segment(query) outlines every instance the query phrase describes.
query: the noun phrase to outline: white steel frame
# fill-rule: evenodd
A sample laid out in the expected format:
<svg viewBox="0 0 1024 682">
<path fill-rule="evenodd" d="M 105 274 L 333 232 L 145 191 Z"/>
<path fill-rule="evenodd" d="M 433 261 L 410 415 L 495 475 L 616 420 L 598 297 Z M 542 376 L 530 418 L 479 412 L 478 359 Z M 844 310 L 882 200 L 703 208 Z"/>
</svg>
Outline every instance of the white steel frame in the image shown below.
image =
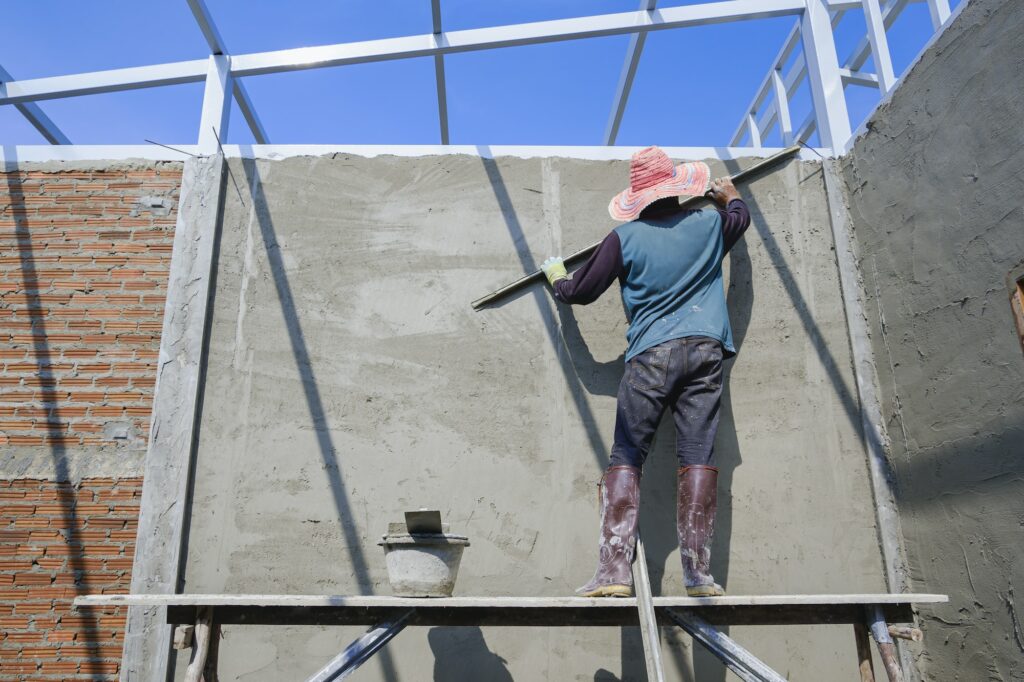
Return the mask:
<svg viewBox="0 0 1024 682">
<path fill-rule="evenodd" d="M 885 33 L 910 2 L 927 2 L 936 33 L 951 18 L 949 0 L 730 0 L 659 9 L 655 0 L 641 0 L 637 11 L 447 32 L 442 30 L 440 0 L 431 0 L 432 33 L 413 36 L 235 55 L 230 54 L 203 0 L 186 0 L 210 49 L 210 58 L 54 77 L 17 80 L 0 67 L 0 105 L 13 104 L 51 144 L 70 145 L 70 141 L 35 103 L 44 100 L 205 81 L 203 108 L 196 150 L 203 155 L 215 151 L 226 136 L 231 99 L 237 104 L 259 146 L 270 142 L 242 80 L 248 76 L 428 56 L 434 59 L 441 144 L 450 144 L 444 57 L 448 54 L 615 35 L 630 35 L 630 41 L 605 130 L 604 145 L 615 144 L 648 32 L 781 16 L 794 16 L 797 20 L 732 137 L 729 147 L 739 147 L 745 139 L 753 149 L 762 150 L 762 142 L 777 125 L 784 145 L 805 141 L 816 131 L 826 152 L 841 154 L 852 137 L 844 90 L 847 85 L 877 87 L 884 96 L 897 85 Z M 833 29 L 846 12 L 859 8 L 864 12 L 868 33 L 842 63 L 837 57 Z M 814 102 L 811 114 L 794 128 L 788 102 L 806 78 Z M 869 55 L 873 56 L 877 74 L 860 71 Z M 785 66 L 799 42 L 803 49 L 786 70 Z"/>
<path fill-rule="evenodd" d="M 785 145 L 788 139 L 803 142 L 826 124 L 832 132 L 820 135 L 822 147 L 830 148 L 836 153 L 842 152 L 850 142 L 849 120 L 845 108 L 844 88 L 849 85 L 877 87 L 884 98 L 898 83 L 893 70 L 886 32 L 911 2 L 927 2 L 935 34 L 939 32 L 951 16 L 949 0 L 808 0 L 808 8 L 817 11 L 805 13 L 803 20 L 791 30 L 730 141 L 731 146 L 739 146 L 745 140 L 756 149 L 778 124 Z M 833 67 L 834 40 L 826 27 L 822 8 L 827 10 L 830 25 L 833 30 L 848 11 L 859 8 L 864 11 L 867 34 L 859 41 L 845 61 Z M 809 117 L 793 132 L 789 119 L 789 99 L 809 76 L 814 107 Z M 804 51 L 796 56 L 787 72 L 783 69 L 802 38 Z M 879 73 L 867 73 L 860 70 L 871 55 Z M 808 71 L 808 55 L 813 59 L 825 59 L 825 64 L 817 64 L 816 75 Z M 808 41 L 807 29 L 817 29 L 814 37 Z M 814 24 L 807 26 L 808 15 L 815 18 Z M 836 77 L 842 85 L 836 90 Z"/>
</svg>

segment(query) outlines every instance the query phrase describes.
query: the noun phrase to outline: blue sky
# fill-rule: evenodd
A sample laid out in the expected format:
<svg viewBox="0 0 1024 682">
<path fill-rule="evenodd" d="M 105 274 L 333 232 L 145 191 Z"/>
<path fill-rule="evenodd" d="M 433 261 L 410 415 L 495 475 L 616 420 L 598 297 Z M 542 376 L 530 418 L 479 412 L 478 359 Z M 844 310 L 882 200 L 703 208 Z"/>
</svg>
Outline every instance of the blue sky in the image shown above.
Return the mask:
<svg viewBox="0 0 1024 682">
<path fill-rule="evenodd" d="M 458 144 L 600 145 L 629 38 L 617 36 L 453 55 L 445 58 L 451 142 Z M 648 38 L 617 144 L 679 146 L 726 145 L 795 19 L 788 17 L 651 33 Z M 272 143 L 370 144 L 433 144 L 440 143 L 432 58 L 422 58 L 246 78 L 245 83 Z M 185 0 L 35 0 L 4 4 L 5 40 L 0 43 L 0 64 L 17 78 L 32 78 L 201 58 L 209 52 Z M 430 0 L 374 0 L 370 2 L 312 0 L 206 0 L 229 51 L 240 53 L 427 33 L 431 32 Z M 203 84 L 184 85 L 41 102 L 42 109 L 77 144 L 139 144 L 146 138 L 174 145 L 196 142 Z M 639 0 L 441 0 L 443 28 L 452 30 L 635 10 Z M 932 34 L 926 4 L 912 3 L 888 33 L 897 74 L 908 66 Z M 11 105 L 0 107 L 0 144 L 43 144 L 44 140 Z M 841 61 L 864 32 L 863 14 L 851 10 L 835 31 Z M 877 90 L 850 86 L 847 90 L 852 125 L 856 127 L 878 102 Z M 254 141 L 236 107 L 231 115 L 227 142 L 248 143 Z M 794 126 L 810 111 L 810 98 L 805 84 L 792 102 Z M 700 4 L 699 0 L 661 0 L 659 7 Z M 777 132 L 765 144 L 778 143 Z"/>
</svg>

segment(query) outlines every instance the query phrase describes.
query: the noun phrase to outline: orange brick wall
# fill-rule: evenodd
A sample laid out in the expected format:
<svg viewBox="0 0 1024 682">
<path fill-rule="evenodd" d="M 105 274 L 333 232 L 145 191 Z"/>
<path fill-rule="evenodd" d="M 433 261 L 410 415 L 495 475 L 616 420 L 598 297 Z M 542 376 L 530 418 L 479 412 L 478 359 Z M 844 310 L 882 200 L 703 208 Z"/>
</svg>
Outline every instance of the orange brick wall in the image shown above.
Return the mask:
<svg viewBox="0 0 1024 682">
<path fill-rule="evenodd" d="M 128 592 L 142 483 L 141 478 L 118 479 L 86 479 L 77 485 L 27 479 L 0 482 L 0 680 L 118 679 L 126 612 L 117 608 L 72 611 L 71 602 L 77 594 Z"/>
<path fill-rule="evenodd" d="M 21 478 L 0 468 L 0 681 L 117 680 L 126 614 L 118 609 L 73 612 L 70 601 L 78 594 L 128 592 L 142 485 L 137 462 L 147 438 L 181 173 L 180 164 L 155 164 L 151 167 L 49 172 L 30 170 L 0 173 L 0 455 L 10 453 L 55 463 L 49 478 Z M 89 476 L 89 458 L 116 458 L 131 450 L 136 455 L 120 479 Z M 57 462 L 77 457 L 76 471 L 85 477 L 78 483 L 66 482 L 67 468 Z"/>
<path fill-rule="evenodd" d="M 0 387 L 0 446 L 110 446 L 145 438 L 147 434 L 174 225 L 180 165 L 140 170 L 0 173 Z"/>
</svg>

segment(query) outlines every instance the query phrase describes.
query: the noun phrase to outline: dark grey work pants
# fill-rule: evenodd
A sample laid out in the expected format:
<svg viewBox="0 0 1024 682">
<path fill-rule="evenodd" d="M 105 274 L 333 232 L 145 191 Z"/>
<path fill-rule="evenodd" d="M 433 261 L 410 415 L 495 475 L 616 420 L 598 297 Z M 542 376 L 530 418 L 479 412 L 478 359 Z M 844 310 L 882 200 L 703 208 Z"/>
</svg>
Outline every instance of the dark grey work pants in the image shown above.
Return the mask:
<svg viewBox="0 0 1024 682">
<path fill-rule="evenodd" d="M 619 388 L 615 432 L 610 465 L 642 466 L 649 452 L 657 428 L 666 409 L 671 409 L 676 428 L 676 448 L 679 466 L 713 465 L 714 441 L 718 429 L 723 371 L 723 350 L 720 341 L 707 337 L 685 337 L 657 345 L 632 358 L 628 363 Z"/>
</svg>

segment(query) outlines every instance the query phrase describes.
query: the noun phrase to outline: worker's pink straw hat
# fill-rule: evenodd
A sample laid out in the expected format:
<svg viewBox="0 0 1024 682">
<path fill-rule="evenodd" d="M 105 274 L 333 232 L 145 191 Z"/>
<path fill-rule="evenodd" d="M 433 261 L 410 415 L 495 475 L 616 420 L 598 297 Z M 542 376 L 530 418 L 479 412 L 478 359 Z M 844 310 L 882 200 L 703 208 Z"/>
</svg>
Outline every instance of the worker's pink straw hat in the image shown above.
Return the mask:
<svg viewBox="0 0 1024 682">
<path fill-rule="evenodd" d="M 632 154 L 630 170 L 630 187 L 614 197 L 608 207 L 611 217 L 617 221 L 624 222 L 635 220 L 648 205 L 659 199 L 675 196 L 700 196 L 707 192 L 710 178 L 710 168 L 703 162 L 689 162 L 675 166 L 665 152 L 658 147 L 651 146 Z"/>
</svg>

